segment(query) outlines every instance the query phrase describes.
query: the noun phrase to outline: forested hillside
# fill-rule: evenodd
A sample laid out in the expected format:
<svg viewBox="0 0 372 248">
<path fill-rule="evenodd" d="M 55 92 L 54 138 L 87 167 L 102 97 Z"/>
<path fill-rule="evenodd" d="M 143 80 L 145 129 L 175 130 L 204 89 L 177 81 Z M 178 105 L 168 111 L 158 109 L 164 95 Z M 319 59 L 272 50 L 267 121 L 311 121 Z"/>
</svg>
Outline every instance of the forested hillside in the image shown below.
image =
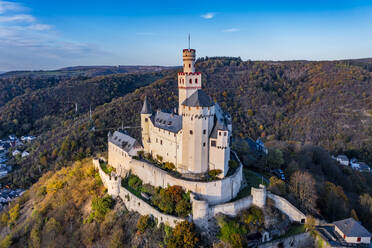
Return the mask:
<svg viewBox="0 0 372 248">
<path fill-rule="evenodd" d="M 359 66 L 355 66 L 343 61 L 319 62 L 262 62 L 242 61 L 238 58 L 202 58 L 197 61 L 197 70 L 203 72 L 203 88 L 233 117 L 234 137 L 261 137 L 265 140 L 290 140 L 322 146 L 331 152 L 345 152 L 372 164 L 372 95 L 371 72 Z M 14 132 L 21 134 L 24 129 L 41 135 L 32 149 L 35 160 L 28 160 L 19 173 L 13 176 L 12 181 L 21 186 L 30 185 L 44 172 L 64 161 L 78 159 L 106 149 L 106 136 L 109 129 L 116 129 L 122 125 L 135 127 L 139 125 L 139 114 L 145 94 L 155 109 L 159 108 L 171 110 L 177 105 L 177 69 L 152 74 L 116 75 L 76 81 L 67 81 L 57 87 L 34 91 L 14 99 L 2 107 L 0 122 L 4 134 Z M 61 105 L 67 99 L 79 101 L 86 107 L 85 112 L 92 104 L 95 131 L 89 131 L 91 127 L 88 114 L 80 114 L 72 119 L 70 115 L 64 115 L 62 111 L 74 111 L 74 105 L 66 110 Z M 125 95 L 136 87 L 143 86 L 158 78 L 156 82 Z M 138 138 L 140 130 L 134 128 L 127 131 Z M 51 108 L 54 98 L 59 100 L 57 108 Z M 33 118 L 34 109 L 40 111 L 37 118 Z M 51 163 L 39 163 L 41 157 Z"/>
</svg>

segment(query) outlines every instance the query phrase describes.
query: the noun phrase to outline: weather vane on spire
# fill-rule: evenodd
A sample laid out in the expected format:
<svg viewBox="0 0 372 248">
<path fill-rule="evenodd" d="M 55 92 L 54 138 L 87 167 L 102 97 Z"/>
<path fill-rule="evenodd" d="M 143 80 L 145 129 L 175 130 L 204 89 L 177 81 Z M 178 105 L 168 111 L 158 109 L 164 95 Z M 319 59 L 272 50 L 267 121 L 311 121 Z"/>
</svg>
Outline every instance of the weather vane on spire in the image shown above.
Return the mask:
<svg viewBox="0 0 372 248">
<path fill-rule="evenodd" d="M 188 39 L 188 48 L 190 51 L 190 34 L 189 32 Z"/>
</svg>

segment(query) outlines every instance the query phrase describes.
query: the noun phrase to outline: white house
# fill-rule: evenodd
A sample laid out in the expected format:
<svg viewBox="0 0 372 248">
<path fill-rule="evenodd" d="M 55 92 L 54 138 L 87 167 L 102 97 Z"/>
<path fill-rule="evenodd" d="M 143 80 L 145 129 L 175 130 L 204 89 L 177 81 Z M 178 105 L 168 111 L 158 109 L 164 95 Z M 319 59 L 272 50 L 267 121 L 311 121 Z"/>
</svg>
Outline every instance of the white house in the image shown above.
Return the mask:
<svg viewBox="0 0 372 248">
<path fill-rule="evenodd" d="M 349 160 L 347 156 L 345 155 L 338 155 L 336 158 L 337 161 L 341 164 L 347 166 L 349 166 Z"/>
<path fill-rule="evenodd" d="M 29 153 L 27 151 L 23 151 L 21 157 L 22 155 L 22 158 L 29 156 Z"/>
<path fill-rule="evenodd" d="M 16 156 L 21 153 L 20 151 L 16 149 L 16 151 L 15 149 L 12 153 L 13 156 Z"/>
<path fill-rule="evenodd" d="M 347 218 L 349 219 L 346 219 L 334 222 L 333 223 L 335 226 L 335 230 L 347 243 L 362 244 L 370 244 L 371 240 L 372 234 L 366 229 L 358 222 L 352 218 Z"/>
</svg>

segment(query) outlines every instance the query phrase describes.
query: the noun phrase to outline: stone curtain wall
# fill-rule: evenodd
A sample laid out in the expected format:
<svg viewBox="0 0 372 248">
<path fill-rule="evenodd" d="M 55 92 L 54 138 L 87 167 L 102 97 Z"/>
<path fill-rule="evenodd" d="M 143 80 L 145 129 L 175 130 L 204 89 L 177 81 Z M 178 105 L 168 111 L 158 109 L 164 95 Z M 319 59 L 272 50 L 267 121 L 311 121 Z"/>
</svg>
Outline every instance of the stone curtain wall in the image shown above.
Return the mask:
<svg viewBox="0 0 372 248">
<path fill-rule="evenodd" d="M 245 209 L 249 209 L 252 204 L 252 196 L 248 196 L 233 202 L 218 205 L 212 206 L 210 207 L 209 211 L 209 215 L 213 217 L 214 216 L 220 213 L 231 216 L 235 216 L 241 211 Z"/>
<path fill-rule="evenodd" d="M 299 210 L 290 203 L 285 199 L 269 192 L 268 191 L 267 196 L 275 202 L 275 207 L 277 208 L 287 215 L 291 221 L 295 221 L 299 222 L 306 221 L 306 216 Z"/>
<path fill-rule="evenodd" d="M 240 190 L 242 175 L 242 166 L 241 164 L 234 174 L 223 179 L 209 182 L 194 181 L 177 178 L 165 171 L 147 162 L 134 159 L 132 159 L 129 163 L 130 170 L 136 175 L 145 183 L 147 183 L 157 187 L 159 186 L 165 188 L 169 185 L 171 186 L 176 185 L 182 186 L 187 191 L 191 191 L 197 194 L 201 200 L 206 200 L 211 205 L 227 202 L 234 198 Z"/>
<path fill-rule="evenodd" d="M 108 194 L 114 197 L 120 197 L 123 201 L 126 207 L 130 211 L 135 211 L 142 215 L 150 215 L 158 220 L 158 224 L 163 223 L 172 227 L 175 227 L 176 224 L 185 220 L 184 218 L 175 217 L 170 215 L 164 214 L 160 212 L 149 204 L 132 193 L 120 185 L 121 183 L 121 177 L 119 176 L 116 177 L 108 175 L 100 168 L 99 161 L 98 159 L 93 159 L 93 164 L 95 168 L 99 171 L 99 174 L 104 185 L 108 190 Z"/>
</svg>

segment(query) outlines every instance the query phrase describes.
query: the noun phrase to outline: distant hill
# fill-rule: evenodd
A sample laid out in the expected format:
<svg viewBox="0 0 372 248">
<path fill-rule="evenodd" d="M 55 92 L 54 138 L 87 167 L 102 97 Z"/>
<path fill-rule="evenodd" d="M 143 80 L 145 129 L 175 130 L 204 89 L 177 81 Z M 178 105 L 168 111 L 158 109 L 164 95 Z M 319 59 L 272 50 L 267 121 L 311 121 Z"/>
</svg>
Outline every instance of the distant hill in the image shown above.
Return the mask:
<svg viewBox="0 0 372 248">
<path fill-rule="evenodd" d="M 120 65 L 118 66 L 79 66 L 62 68 L 57 70 L 51 70 L 29 71 L 14 71 L 6 72 L 2 74 L 0 72 L 0 78 L 21 77 L 65 77 L 82 76 L 93 77 L 95 76 L 106 75 L 124 73 L 153 72 L 172 68 L 174 67 L 158 66 L 124 66 Z"/>
</svg>

